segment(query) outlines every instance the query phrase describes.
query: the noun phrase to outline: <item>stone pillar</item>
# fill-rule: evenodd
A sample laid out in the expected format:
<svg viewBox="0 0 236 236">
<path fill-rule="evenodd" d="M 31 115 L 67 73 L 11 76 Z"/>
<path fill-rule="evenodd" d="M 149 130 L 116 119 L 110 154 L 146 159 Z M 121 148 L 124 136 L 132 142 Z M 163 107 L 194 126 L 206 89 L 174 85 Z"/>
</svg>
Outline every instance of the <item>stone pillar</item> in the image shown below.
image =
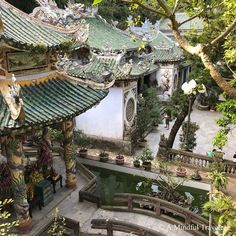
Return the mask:
<svg viewBox="0 0 236 236">
<path fill-rule="evenodd" d="M 23 148 L 21 140 L 14 137 L 15 138 L 9 138 L 7 141 L 6 151 L 8 163 L 11 175 L 12 180 L 12 184 L 14 196 L 14 206 L 17 218 L 19 222 L 18 228 L 20 232 L 25 233 L 29 232 L 31 230 L 32 226 L 32 220 L 30 216 L 29 215 L 29 205 L 27 199 L 26 187 L 24 178 L 23 153 Z"/>
<path fill-rule="evenodd" d="M 73 120 L 68 120 L 63 123 L 64 142 L 64 157 L 66 169 L 66 186 L 73 189 L 76 188 L 77 179 L 76 176 L 76 165 L 75 156 L 73 152 Z"/>
</svg>

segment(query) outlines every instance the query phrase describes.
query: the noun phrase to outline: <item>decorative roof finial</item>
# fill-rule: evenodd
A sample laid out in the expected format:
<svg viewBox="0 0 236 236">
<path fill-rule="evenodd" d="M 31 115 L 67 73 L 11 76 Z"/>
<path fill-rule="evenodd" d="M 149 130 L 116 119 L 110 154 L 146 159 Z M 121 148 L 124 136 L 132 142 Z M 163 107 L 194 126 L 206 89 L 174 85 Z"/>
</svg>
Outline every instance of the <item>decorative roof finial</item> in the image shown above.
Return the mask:
<svg viewBox="0 0 236 236">
<path fill-rule="evenodd" d="M 23 101 L 21 97 L 20 92 L 21 89 L 19 84 L 17 84 L 16 79 L 14 74 L 12 74 L 12 85 L 7 85 L 9 84 L 4 83 L 0 86 L 0 90 L 8 107 L 10 113 L 13 120 L 18 120 L 19 122 L 23 122 L 25 117 L 25 114 L 23 108 Z"/>
</svg>

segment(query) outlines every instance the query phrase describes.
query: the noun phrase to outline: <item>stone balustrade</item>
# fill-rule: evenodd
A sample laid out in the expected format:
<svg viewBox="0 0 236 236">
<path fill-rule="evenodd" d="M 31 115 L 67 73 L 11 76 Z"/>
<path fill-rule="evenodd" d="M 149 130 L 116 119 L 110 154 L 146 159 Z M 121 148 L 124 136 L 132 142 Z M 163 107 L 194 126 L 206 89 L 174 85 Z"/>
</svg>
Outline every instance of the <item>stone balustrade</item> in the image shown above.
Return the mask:
<svg viewBox="0 0 236 236">
<path fill-rule="evenodd" d="M 232 161 L 228 160 L 224 160 L 220 158 L 215 157 L 208 157 L 205 155 L 190 152 L 171 148 L 167 148 L 167 140 L 164 135 L 161 135 L 161 139 L 159 145 L 159 151 L 158 155 L 163 159 L 169 161 L 179 162 L 184 164 L 186 166 L 208 170 L 210 164 L 216 161 L 221 162 L 225 165 L 225 172 L 226 174 L 236 176 L 236 164 Z"/>
</svg>

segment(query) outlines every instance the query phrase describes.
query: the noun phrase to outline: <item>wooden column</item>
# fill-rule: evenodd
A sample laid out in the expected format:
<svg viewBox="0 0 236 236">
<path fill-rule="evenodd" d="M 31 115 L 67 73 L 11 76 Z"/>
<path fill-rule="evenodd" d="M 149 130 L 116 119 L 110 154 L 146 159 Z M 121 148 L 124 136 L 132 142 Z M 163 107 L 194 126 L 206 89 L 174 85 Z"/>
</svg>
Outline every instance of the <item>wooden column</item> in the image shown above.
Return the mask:
<svg viewBox="0 0 236 236">
<path fill-rule="evenodd" d="M 76 176 L 76 165 L 75 156 L 73 152 L 73 120 L 68 120 L 63 123 L 64 143 L 64 157 L 66 169 L 66 186 L 69 188 L 76 188 L 77 179 Z"/>
<path fill-rule="evenodd" d="M 23 154 L 23 149 L 22 142 L 20 139 L 12 138 L 12 137 L 7 140 L 6 151 L 8 163 L 11 175 L 12 180 L 12 184 L 14 196 L 14 206 L 17 218 L 19 222 L 19 224 L 18 228 L 20 232 L 26 233 L 30 231 L 32 227 L 32 220 L 30 216 L 29 215 L 29 205 L 27 199 L 26 187 L 24 177 Z"/>
</svg>

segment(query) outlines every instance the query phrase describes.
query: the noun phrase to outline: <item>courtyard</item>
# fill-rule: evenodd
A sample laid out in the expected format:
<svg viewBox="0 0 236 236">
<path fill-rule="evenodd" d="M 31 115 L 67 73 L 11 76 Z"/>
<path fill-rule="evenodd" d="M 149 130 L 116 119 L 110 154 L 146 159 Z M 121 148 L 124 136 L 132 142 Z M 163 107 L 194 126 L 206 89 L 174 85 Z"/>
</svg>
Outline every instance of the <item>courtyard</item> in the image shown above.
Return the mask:
<svg viewBox="0 0 236 236">
<path fill-rule="evenodd" d="M 235 130 L 236 116 L 235 50 L 236 10 L 233 0 L 224 1 L 219 4 L 215 1 L 202 2 L 188 1 L 141 1 L 99 0 L 31 0 L 27 1 L 1 0 L 0 7 L 0 235 L 58 236 L 75 235 L 85 236 L 106 235 L 191 236 L 235 236 L 236 166 Z"/>
</svg>

